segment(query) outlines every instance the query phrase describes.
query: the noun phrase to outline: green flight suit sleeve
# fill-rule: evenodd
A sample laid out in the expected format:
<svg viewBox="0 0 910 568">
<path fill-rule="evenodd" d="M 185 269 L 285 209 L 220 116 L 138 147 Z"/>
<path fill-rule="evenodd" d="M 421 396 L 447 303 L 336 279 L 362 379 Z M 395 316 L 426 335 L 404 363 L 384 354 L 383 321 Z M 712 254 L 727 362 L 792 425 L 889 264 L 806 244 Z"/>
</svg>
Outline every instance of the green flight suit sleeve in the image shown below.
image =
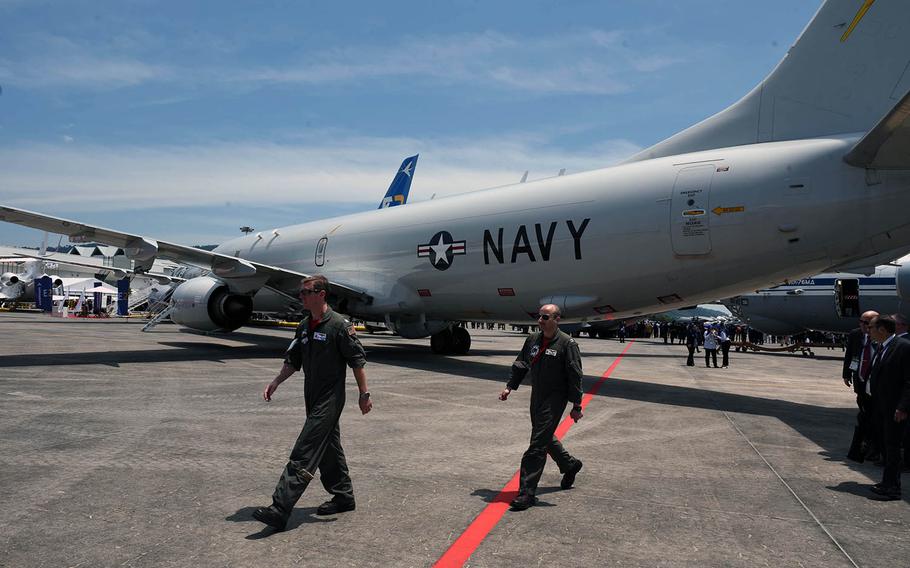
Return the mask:
<svg viewBox="0 0 910 568">
<path fill-rule="evenodd" d="M 307 319 L 306 319 L 300 323 L 295 331 L 295 336 L 285 353 L 284 363 L 294 368 L 295 370 L 300 371 L 302 366 L 301 339 L 301 332 L 305 327 Z"/>
<path fill-rule="evenodd" d="M 566 346 L 565 363 L 565 374 L 568 385 L 567 393 L 569 401 L 576 405 L 580 405 L 582 398 L 582 383 L 583 373 L 580 352 L 577 342 L 570 338 Z"/>
<path fill-rule="evenodd" d="M 531 362 L 530 351 L 531 347 L 534 342 L 534 336 L 530 335 L 526 340 L 520 352 L 510 370 L 510 377 L 506 387 L 512 390 L 516 390 L 520 385 L 530 368 Z"/>
<path fill-rule="evenodd" d="M 339 327 L 336 339 L 341 354 L 349 366 L 353 369 L 363 368 L 366 363 L 365 352 L 361 343 L 357 337 L 353 325 L 349 322 L 345 321 L 344 325 Z"/>
</svg>

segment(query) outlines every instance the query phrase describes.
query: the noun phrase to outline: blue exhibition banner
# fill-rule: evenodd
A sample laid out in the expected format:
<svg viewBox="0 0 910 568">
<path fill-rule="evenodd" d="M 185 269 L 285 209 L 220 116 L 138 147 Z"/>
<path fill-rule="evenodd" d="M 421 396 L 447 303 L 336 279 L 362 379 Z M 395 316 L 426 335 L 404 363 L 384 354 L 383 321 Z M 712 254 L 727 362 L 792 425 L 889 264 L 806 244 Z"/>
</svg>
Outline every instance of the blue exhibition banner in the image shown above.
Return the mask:
<svg viewBox="0 0 910 568">
<path fill-rule="evenodd" d="M 102 303 L 102 293 L 97 291 L 93 293 L 93 314 L 100 314 L 104 307 Z M 103 284 L 100 282 L 95 282 L 95 287 L 99 287 Z"/>
<path fill-rule="evenodd" d="M 130 285 L 130 280 L 127 278 L 122 278 L 117 281 L 118 296 L 117 297 L 117 316 L 128 316 L 128 309 Z"/>
<path fill-rule="evenodd" d="M 53 305 L 52 290 L 53 292 L 53 280 L 47 275 L 35 280 L 35 303 L 37 308 L 47 312 L 52 311 Z"/>
</svg>

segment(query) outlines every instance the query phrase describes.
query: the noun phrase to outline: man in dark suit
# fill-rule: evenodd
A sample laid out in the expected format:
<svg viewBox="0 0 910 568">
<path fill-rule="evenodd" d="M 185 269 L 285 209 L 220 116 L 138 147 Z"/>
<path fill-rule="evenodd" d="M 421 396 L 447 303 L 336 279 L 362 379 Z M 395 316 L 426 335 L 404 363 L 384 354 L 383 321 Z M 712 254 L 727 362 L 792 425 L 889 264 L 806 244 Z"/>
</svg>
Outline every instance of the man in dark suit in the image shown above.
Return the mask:
<svg viewBox="0 0 910 568">
<path fill-rule="evenodd" d="M 862 463 L 868 452 L 870 456 L 879 452 L 879 445 L 874 434 L 876 429 L 872 423 L 873 410 L 870 390 L 867 383 L 874 351 L 873 341 L 869 334 L 869 322 L 880 314 L 871 310 L 863 313 L 860 318 L 860 327 L 851 331 L 848 337 L 844 358 L 842 377 L 846 386 L 852 386 L 857 396 L 858 413 L 853 438 L 847 455 L 848 459 Z"/>
<path fill-rule="evenodd" d="M 892 316 L 895 321 L 896 329 L 895 333 L 898 338 L 902 338 L 910 340 L 908 336 L 908 330 L 910 330 L 910 320 L 902 314 L 898 313 Z M 910 427 L 904 427 L 904 436 L 902 445 L 903 449 L 903 462 L 902 471 L 910 472 Z"/>
<path fill-rule="evenodd" d="M 884 457 L 885 463 L 882 481 L 871 487 L 873 494 L 871 498 L 878 500 L 901 500 L 901 445 L 905 423 L 910 409 L 910 341 L 895 336 L 895 320 L 889 316 L 878 316 L 868 325 L 871 336 L 880 346 L 874 357 L 869 380 L 876 412 L 876 419 L 880 421 L 883 438 Z"/>
</svg>

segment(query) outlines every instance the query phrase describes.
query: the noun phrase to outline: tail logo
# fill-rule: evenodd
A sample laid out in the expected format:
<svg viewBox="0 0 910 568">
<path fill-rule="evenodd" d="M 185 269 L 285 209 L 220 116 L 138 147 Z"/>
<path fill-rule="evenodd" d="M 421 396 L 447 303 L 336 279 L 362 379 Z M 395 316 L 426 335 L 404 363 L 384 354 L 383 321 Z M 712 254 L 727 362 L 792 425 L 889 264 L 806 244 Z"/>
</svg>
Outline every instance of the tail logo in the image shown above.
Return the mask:
<svg viewBox="0 0 910 568">
<path fill-rule="evenodd" d="M 428 257 L 432 266 L 438 270 L 447 270 L 452 264 L 456 255 L 466 255 L 466 240 L 455 241 L 449 232 L 445 231 L 439 231 L 432 237 L 428 243 L 419 245 L 417 249 L 417 256 L 421 258 Z"/>
</svg>

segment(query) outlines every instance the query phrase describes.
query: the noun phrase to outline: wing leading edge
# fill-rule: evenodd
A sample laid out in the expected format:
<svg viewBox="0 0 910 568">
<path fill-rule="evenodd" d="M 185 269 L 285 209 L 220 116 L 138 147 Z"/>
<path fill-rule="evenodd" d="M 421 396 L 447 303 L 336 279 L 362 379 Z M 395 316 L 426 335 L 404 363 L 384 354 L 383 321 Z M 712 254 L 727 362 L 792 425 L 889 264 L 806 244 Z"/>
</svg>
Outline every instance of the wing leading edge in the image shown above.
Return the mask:
<svg viewBox="0 0 910 568">
<path fill-rule="evenodd" d="M 226 280 L 258 277 L 266 279 L 263 285 L 283 289 L 310 275 L 291 270 L 188 246 L 156 240 L 149 238 L 20 209 L 0 205 L 0 221 L 38 229 L 68 236 L 71 242 L 83 242 L 94 241 L 123 248 L 127 256 L 136 261 L 137 271 L 149 270 L 156 256 L 211 271 L 213 275 Z M 332 283 L 333 292 L 340 296 L 370 303 L 371 297 L 363 291 L 352 288 L 342 284 Z"/>
</svg>

